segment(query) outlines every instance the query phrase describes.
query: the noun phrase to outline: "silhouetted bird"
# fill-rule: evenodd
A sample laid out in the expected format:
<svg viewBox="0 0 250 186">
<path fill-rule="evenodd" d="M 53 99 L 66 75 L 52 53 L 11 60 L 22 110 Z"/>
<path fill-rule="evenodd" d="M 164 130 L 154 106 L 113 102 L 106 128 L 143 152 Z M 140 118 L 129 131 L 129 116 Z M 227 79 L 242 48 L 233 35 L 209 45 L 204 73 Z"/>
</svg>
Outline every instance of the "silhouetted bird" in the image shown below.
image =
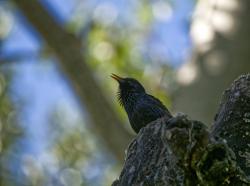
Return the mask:
<svg viewBox="0 0 250 186">
<path fill-rule="evenodd" d="M 124 78 L 117 76 L 119 75 L 112 74 L 111 77 L 116 80 L 117 80 L 119 84 L 118 99 L 120 104 L 124 107 L 126 111 L 131 125 L 135 132 L 138 133 L 142 127 L 145 127 L 148 123 L 166 115 L 170 118 L 172 117 L 172 116 L 168 110 L 161 102 L 161 101 L 154 97 L 146 93 L 144 88 L 136 79 L 130 78 Z"/>
</svg>

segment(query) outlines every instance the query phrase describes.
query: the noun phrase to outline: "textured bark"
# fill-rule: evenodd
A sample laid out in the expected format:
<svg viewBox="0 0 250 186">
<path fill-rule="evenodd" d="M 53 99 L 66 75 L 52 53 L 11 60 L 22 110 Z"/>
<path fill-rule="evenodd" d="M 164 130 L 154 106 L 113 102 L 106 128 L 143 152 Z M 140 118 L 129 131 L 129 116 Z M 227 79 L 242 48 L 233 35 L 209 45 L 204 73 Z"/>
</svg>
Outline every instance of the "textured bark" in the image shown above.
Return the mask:
<svg viewBox="0 0 250 186">
<path fill-rule="evenodd" d="M 38 0 L 13 0 L 21 12 L 52 49 L 59 60 L 58 61 L 65 74 L 69 79 L 75 92 L 76 92 L 79 97 L 81 102 L 86 108 L 92 121 L 92 129 L 102 140 L 113 154 L 121 161 L 123 160 L 123 149 L 127 147 L 128 142 L 132 137 L 125 128 L 122 127 L 121 121 L 102 92 L 103 92 L 95 79 L 92 71 L 85 62 L 81 45 L 81 39 L 70 33 L 60 26 Z"/>
<path fill-rule="evenodd" d="M 218 136 L 222 138 L 226 141 L 228 145 L 234 152 L 236 156 L 238 165 L 250 176 L 250 75 L 246 76 L 241 76 L 238 80 L 234 82 L 231 88 L 225 91 L 220 107 L 219 111 L 215 119 L 215 122 L 212 131 L 212 136 Z"/>
<path fill-rule="evenodd" d="M 246 177 L 250 175 L 249 162 L 249 150 L 250 146 L 248 134 L 250 133 L 249 121 L 250 101 L 250 75 L 241 76 L 241 77 L 233 83 L 230 89 L 226 90 L 212 130 L 208 130 L 205 124 L 198 121 L 190 120 L 185 114 L 180 114 L 171 119 L 161 118 L 152 122 L 140 131 L 137 137 L 130 144 L 127 151 L 125 163 L 119 179 L 113 182 L 113 186 L 152 185 L 162 186 L 169 185 L 173 186 L 178 185 L 193 186 L 197 185 L 204 186 L 217 186 L 222 185 L 241 186 L 250 185 L 250 181 Z"/>
</svg>

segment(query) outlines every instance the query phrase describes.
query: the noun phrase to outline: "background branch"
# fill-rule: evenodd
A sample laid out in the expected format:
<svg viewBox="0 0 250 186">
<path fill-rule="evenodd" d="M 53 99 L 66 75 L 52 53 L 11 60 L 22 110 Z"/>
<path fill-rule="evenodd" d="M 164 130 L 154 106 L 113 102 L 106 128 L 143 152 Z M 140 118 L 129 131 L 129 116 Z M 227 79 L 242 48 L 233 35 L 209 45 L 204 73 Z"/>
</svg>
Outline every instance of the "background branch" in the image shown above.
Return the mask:
<svg viewBox="0 0 250 186">
<path fill-rule="evenodd" d="M 248 18 L 250 7 L 250 1 L 246 0 L 231 0 L 234 5 L 231 9 L 227 9 L 228 3 L 222 3 L 219 1 L 198 1 L 191 26 L 191 33 L 193 33 L 193 37 L 194 47 L 191 58 L 189 63 L 184 64 L 183 68 L 179 68 L 180 71 L 190 65 L 192 69 L 192 76 L 195 72 L 196 78 L 189 84 L 180 84 L 180 89 L 172 95 L 174 96 L 173 105 L 175 110 L 184 112 L 191 117 L 201 121 L 210 126 L 213 122 L 213 117 L 218 109 L 221 92 L 230 86 L 231 82 L 241 74 L 248 73 L 250 68 L 250 49 L 249 45 L 250 35 L 250 23 Z M 200 30 L 204 24 L 208 30 L 208 35 L 211 34 L 211 38 L 204 41 L 198 39 L 201 35 L 207 38 L 207 35 Z M 227 29 L 226 22 L 226 20 L 233 24 Z M 220 24 L 216 24 L 218 19 L 225 20 Z M 190 104 L 193 107 L 190 109 Z"/>
<path fill-rule="evenodd" d="M 102 92 L 102 91 L 95 79 L 93 73 L 84 60 L 84 54 L 81 45 L 81 39 L 70 33 L 60 26 L 43 6 L 40 1 L 34 0 L 25 1 L 13 0 L 22 13 L 36 30 L 44 39 L 47 44 L 51 47 L 58 59 L 58 62 L 66 75 L 69 79 L 75 92 L 78 94 L 81 102 L 86 108 L 92 121 L 92 127 L 96 133 L 104 142 L 112 153 L 122 162 L 124 154 L 124 149 L 126 149 L 128 142 L 131 136 L 126 129 L 122 127 L 122 123 Z"/>
</svg>

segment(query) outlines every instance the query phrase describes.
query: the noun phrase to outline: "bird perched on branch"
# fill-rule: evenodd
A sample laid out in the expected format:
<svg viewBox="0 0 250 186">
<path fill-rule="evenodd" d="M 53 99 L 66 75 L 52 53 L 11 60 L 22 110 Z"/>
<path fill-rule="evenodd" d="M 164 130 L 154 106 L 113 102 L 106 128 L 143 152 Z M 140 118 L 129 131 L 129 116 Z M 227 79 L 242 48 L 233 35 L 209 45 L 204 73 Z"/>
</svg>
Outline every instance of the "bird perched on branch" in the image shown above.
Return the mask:
<svg viewBox="0 0 250 186">
<path fill-rule="evenodd" d="M 137 134 L 139 132 L 141 128 L 146 126 L 149 123 L 159 118 L 164 116 L 168 116 L 170 119 L 172 116 L 168 110 L 161 102 L 161 101 L 154 97 L 146 93 L 145 89 L 144 88 L 136 79 L 130 78 L 123 78 L 117 75 L 113 74 L 112 73 L 111 77 L 116 80 L 119 84 L 118 99 L 119 103 L 123 106 L 127 113 L 131 126 Z"/>
</svg>

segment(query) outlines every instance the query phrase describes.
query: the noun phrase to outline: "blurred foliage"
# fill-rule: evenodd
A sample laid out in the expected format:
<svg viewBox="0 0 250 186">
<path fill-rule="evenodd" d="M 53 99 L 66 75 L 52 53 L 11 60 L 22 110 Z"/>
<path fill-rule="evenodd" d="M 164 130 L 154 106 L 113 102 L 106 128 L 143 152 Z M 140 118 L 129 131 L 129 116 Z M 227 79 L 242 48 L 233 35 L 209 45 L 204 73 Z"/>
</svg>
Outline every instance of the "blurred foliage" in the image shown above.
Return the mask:
<svg viewBox="0 0 250 186">
<path fill-rule="evenodd" d="M 147 53 L 148 39 L 151 33 L 152 24 L 154 24 L 155 19 L 152 12 L 152 1 L 143 0 L 135 3 L 133 19 L 117 18 L 117 11 L 111 3 L 104 2 L 97 6 L 87 11 L 87 13 L 80 8 L 76 10 L 76 14 L 65 27 L 81 37 L 83 45 L 83 54 L 86 58 L 88 63 L 94 70 L 95 75 L 103 89 L 109 96 L 122 117 L 126 119 L 125 113 L 115 99 L 114 88 L 118 85 L 108 76 L 112 73 L 136 78 L 144 84 L 149 93 L 154 95 L 163 101 L 165 105 L 169 106 L 171 104 L 166 91 L 166 86 L 163 82 L 171 83 L 172 69 L 165 63 L 160 62 L 156 59 L 145 54 Z M 71 118 L 65 108 L 61 105 L 60 108 L 53 108 L 50 112 L 49 124 L 47 140 L 49 144 L 45 152 L 38 157 L 28 154 L 22 155 L 20 168 L 22 177 L 22 183 L 35 186 L 42 185 L 72 185 L 106 185 L 111 182 L 117 173 L 114 160 L 111 155 L 102 148 L 102 144 L 97 142 L 94 135 L 90 133 L 86 124 L 87 122 L 81 118 L 73 121 L 66 118 Z M 21 137 L 22 131 L 17 123 L 15 111 L 8 95 L 8 86 L 10 82 L 10 78 L 0 73 L 0 143 L 1 161 L 9 162 L 2 157 L 9 155 L 8 151 L 17 139 Z M 47 58 L 51 55 L 51 51 L 45 45 L 40 50 L 39 58 Z M 2 180 L 9 177 L 1 173 L 1 185 L 15 185 L 13 181 Z M 4 168 L 2 162 L 0 168 L 0 173 Z M 15 13 L 15 9 L 11 9 L 13 16 Z M 10 173 L 15 179 L 16 173 Z M 84 3 L 79 3 L 79 7 L 84 6 Z M 107 163 L 109 166 L 103 170 Z"/>
<path fill-rule="evenodd" d="M 11 102 L 10 101 L 9 96 L 7 90 L 8 81 L 2 73 L 0 73 L 0 106 L 1 104 L 0 111 L 0 117 L 1 145 L 1 152 L 3 153 L 8 150 L 12 143 L 19 137 L 21 133 L 21 129 L 17 126 L 17 124 L 15 120 L 15 111 Z"/>
<path fill-rule="evenodd" d="M 170 82 L 172 78 L 171 68 L 167 65 L 167 61 L 164 63 L 160 63 L 156 61 L 157 59 L 146 57 L 148 41 L 154 19 L 152 12 L 152 2 L 148 1 L 142 1 L 137 3 L 136 9 L 134 11 L 135 17 L 131 20 L 125 20 L 121 21 L 115 16 L 117 16 L 114 9 L 110 8 L 111 12 L 107 15 L 99 13 L 102 9 L 97 7 L 92 14 L 88 14 L 89 20 L 86 21 L 81 28 L 73 27 L 77 30 L 73 31 L 77 33 L 84 31 L 84 34 L 82 40 L 84 47 L 84 55 L 86 56 L 87 60 L 86 60 L 93 69 L 100 82 L 100 84 L 109 96 L 114 97 L 114 85 L 116 83 L 109 78 L 110 73 L 115 73 L 122 76 L 134 77 L 144 84 L 149 93 L 150 93 L 161 99 L 163 103 L 169 107 L 171 103 L 166 91 L 166 87 L 167 85 L 162 82 Z M 126 117 L 124 112 L 120 106 L 118 106 L 117 101 L 112 101 L 116 103 L 116 108 L 125 120 Z M 108 2 L 107 4 L 103 3 L 100 7 L 105 6 L 111 6 Z M 102 21 L 110 18 L 110 21 Z M 71 23 L 71 26 L 74 22 L 74 19 Z M 77 24 L 78 20 L 76 20 L 76 26 Z"/>
<path fill-rule="evenodd" d="M 11 73 L 6 73 L 6 70 L 3 74 L 3 69 L 4 68 L 0 67 L 0 184 L 6 186 L 10 185 L 7 183 L 12 182 L 13 177 L 11 173 L 10 166 L 7 162 L 9 162 L 9 158 L 11 158 L 16 155 L 12 153 L 12 145 L 14 145 L 17 140 L 21 138 L 24 134 L 24 132 L 20 125 L 18 124 L 17 119 L 17 113 L 16 115 L 17 110 L 14 108 L 13 104 L 10 99 L 9 94 L 9 84 L 11 77 Z"/>
</svg>

